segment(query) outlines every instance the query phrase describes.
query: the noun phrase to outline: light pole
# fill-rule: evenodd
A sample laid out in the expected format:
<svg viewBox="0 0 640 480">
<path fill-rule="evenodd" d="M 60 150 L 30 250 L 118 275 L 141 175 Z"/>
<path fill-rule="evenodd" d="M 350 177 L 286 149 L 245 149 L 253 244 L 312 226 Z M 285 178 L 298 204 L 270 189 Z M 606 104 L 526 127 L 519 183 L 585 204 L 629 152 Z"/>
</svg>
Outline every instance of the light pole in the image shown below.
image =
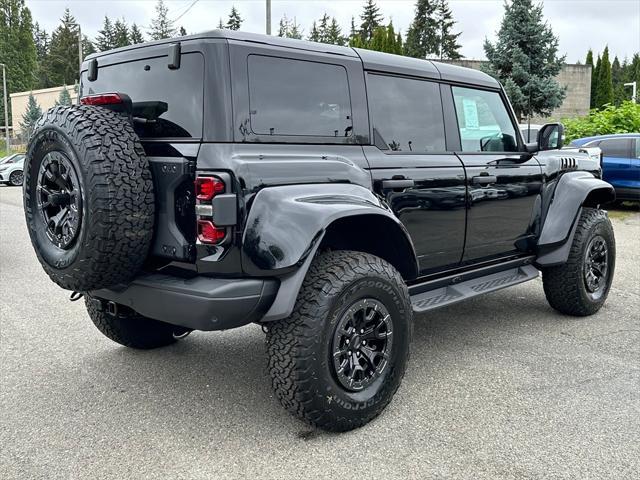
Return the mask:
<svg viewBox="0 0 640 480">
<path fill-rule="evenodd" d="M 267 35 L 271 35 L 271 0 L 266 0 L 266 33 Z"/>
<path fill-rule="evenodd" d="M 637 94 L 637 83 L 635 80 L 634 82 L 626 83 L 625 82 L 624 86 L 631 86 L 632 88 L 632 100 L 634 103 L 638 103 Z"/>
<path fill-rule="evenodd" d="M 6 83 L 6 66 L 4 63 L 0 63 L 3 70 L 3 86 L 4 106 L 5 128 L 5 140 L 6 142 L 5 147 L 8 153 L 9 149 L 9 136 L 8 113 L 8 103 L 7 99 L 8 95 Z"/>
</svg>

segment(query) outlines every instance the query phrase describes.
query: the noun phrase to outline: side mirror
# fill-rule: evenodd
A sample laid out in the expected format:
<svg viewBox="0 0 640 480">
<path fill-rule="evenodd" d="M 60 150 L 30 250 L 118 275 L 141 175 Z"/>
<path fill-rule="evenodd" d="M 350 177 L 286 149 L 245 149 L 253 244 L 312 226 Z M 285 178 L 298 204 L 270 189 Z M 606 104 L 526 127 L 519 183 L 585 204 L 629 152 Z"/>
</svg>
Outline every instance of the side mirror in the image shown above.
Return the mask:
<svg viewBox="0 0 640 480">
<path fill-rule="evenodd" d="M 550 123 L 544 125 L 540 130 L 537 138 L 538 150 L 541 151 L 559 149 L 563 148 L 564 134 L 564 126 L 560 123 Z"/>
</svg>

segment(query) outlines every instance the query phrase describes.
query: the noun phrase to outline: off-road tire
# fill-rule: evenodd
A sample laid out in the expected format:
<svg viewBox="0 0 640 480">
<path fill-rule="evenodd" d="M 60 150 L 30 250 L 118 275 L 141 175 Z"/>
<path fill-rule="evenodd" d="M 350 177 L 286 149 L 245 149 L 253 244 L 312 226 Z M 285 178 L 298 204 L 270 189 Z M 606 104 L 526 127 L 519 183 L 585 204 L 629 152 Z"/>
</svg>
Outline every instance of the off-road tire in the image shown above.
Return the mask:
<svg viewBox="0 0 640 480">
<path fill-rule="evenodd" d="M 126 282 L 134 277 L 146 259 L 153 235 L 154 211 L 154 196 L 151 172 L 140 141 L 126 118 L 105 108 L 93 106 L 58 106 L 46 112 L 38 121 L 28 147 L 24 171 L 24 199 L 26 219 L 31 240 L 39 260 L 47 274 L 62 288 L 78 291 L 87 291 L 107 287 Z M 56 245 L 47 233 L 47 226 L 40 204 L 44 203 L 38 185 L 39 178 L 43 178 L 40 168 L 49 154 L 63 157 L 74 169 L 79 185 L 81 204 L 80 219 L 73 242 L 64 248 Z"/>
<path fill-rule="evenodd" d="M 613 229 L 606 212 L 598 209 L 584 208 L 578 222 L 567 262 L 561 265 L 543 269 L 542 274 L 544 291 L 549 304 L 556 310 L 564 314 L 576 316 L 586 316 L 594 314 L 601 308 L 607 297 L 611 286 L 615 267 L 615 239 Z M 602 291 L 594 298 L 587 288 L 584 272 L 585 259 L 590 242 L 596 235 L 604 239 L 608 248 L 608 266 L 607 277 L 603 285 Z"/>
<path fill-rule="evenodd" d="M 268 324 L 267 337 L 268 369 L 276 396 L 288 411 L 316 427 L 331 431 L 346 431 L 360 427 L 379 415 L 391 400 L 402 380 L 407 365 L 412 331 L 412 309 L 406 284 L 395 268 L 382 259 L 365 253 L 350 251 L 331 251 L 319 255 L 311 265 L 298 296 L 292 315 L 287 319 Z M 336 326 L 353 301 L 370 297 L 380 301 L 388 311 L 393 320 L 393 337 L 392 348 L 387 366 L 374 383 L 360 392 L 351 392 L 342 387 L 337 380 L 331 357 L 331 344 Z"/>
<path fill-rule="evenodd" d="M 9 178 L 9 183 L 13 186 L 22 186 L 24 181 L 23 172 L 21 171 L 15 171 L 13 172 L 12 172 Z"/>
<path fill-rule="evenodd" d="M 177 338 L 187 333 L 188 329 L 145 317 L 124 306 L 118 306 L 115 316 L 106 310 L 106 302 L 100 302 L 88 295 L 85 295 L 85 304 L 90 318 L 99 331 L 108 338 L 124 346 L 137 349 L 151 349 L 166 346 L 176 342 Z"/>
</svg>

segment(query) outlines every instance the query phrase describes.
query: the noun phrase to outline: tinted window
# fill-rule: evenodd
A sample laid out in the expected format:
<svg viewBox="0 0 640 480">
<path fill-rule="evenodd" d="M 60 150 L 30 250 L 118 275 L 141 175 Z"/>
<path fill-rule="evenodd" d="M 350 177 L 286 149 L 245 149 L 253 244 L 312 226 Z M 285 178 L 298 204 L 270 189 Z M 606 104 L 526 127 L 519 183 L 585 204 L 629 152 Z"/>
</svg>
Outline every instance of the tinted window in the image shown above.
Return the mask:
<svg viewBox="0 0 640 480">
<path fill-rule="evenodd" d="M 371 119 L 374 130 L 374 142 L 381 149 L 397 151 L 413 151 L 422 152 L 445 151 L 444 127 L 439 85 L 433 82 L 379 75 L 369 75 L 367 85 Z"/>
<path fill-rule="evenodd" d="M 261 135 L 296 135 L 329 137 L 342 136 L 351 136 L 352 130 L 351 107 L 346 69 L 342 66 L 313 62 L 254 55 L 250 55 L 248 59 L 250 115 L 252 132 Z"/>
<path fill-rule="evenodd" d="M 203 83 L 204 63 L 203 56 L 198 53 L 190 53 L 181 55 L 181 65 L 179 69 L 168 69 L 167 56 L 99 67 L 96 81 L 87 81 L 86 71 L 82 76 L 81 96 L 107 92 L 125 92 L 133 101 L 134 115 L 141 120 L 134 123 L 135 132 L 141 137 L 194 137 L 198 138 L 202 136 L 203 111 Z"/>
<path fill-rule="evenodd" d="M 598 146 L 600 147 L 603 152 L 603 155 L 607 157 L 624 158 L 629 158 L 630 154 L 630 146 L 631 139 L 620 138 L 618 139 L 609 139 L 601 141 Z"/>
<path fill-rule="evenodd" d="M 492 92 L 459 87 L 452 87 L 462 145 L 462 151 L 469 152 L 510 152 L 518 150 L 515 129 L 501 96 L 496 92 Z"/>
</svg>

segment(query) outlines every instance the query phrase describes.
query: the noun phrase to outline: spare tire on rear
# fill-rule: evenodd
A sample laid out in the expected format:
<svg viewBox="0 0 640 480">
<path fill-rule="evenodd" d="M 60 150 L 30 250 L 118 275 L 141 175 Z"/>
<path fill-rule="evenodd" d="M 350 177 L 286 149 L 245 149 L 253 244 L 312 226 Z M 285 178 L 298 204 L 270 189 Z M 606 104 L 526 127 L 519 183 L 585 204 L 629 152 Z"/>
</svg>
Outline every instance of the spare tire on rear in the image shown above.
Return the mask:
<svg viewBox="0 0 640 480">
<path fill-rule="evenodd" d="M 78 291 L 87 291 L 125 283 L 134 277 L 147 257 L 153 234 L 154 212 L 154 196 L 151 172 L 143 148 L 128 119 L 103 107 L 89 106 L 58 106 L 48 111 L 39 119 L 29 142 L 24 169 L 24 203 L 26 220 L 31 240 L 39 261 L 50 278 L 63 288 Z"/>
</svg>

